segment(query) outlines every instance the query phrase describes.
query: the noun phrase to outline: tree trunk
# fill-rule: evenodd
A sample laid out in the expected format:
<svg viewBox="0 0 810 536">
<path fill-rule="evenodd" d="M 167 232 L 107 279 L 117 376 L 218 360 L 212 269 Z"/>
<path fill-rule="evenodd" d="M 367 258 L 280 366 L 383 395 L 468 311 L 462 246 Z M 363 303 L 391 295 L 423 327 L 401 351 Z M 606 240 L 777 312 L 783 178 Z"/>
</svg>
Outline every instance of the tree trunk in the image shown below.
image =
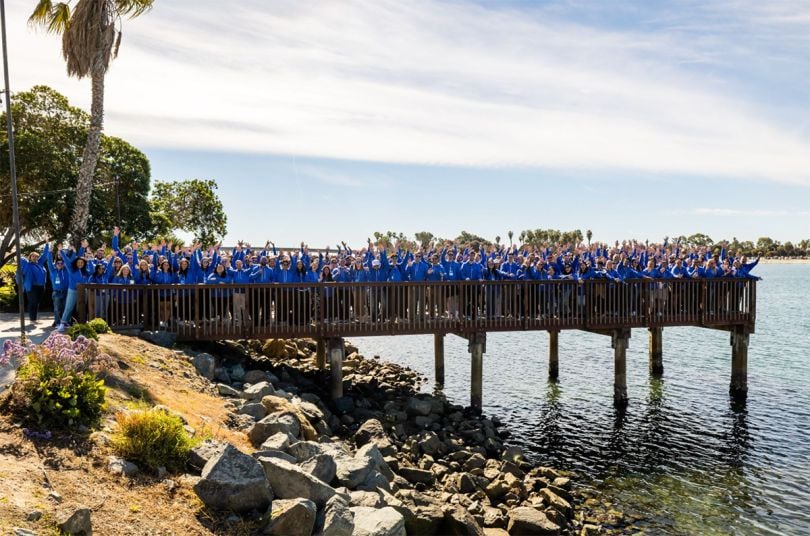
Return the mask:
<svg viewBox="0 0 810 536">
<path fill-rule="evenodd" d="M 82 162 L 79 173 L 74 204 L 74 209 L 70 226 L 70 230 L 74 244 L 78 249 L 78 244 L 86 235 L 93 181 L 99 153 L 104 111 L 104 93 L 105 71 L 96 68 L 92 75 L 92 95 L 90 127 L 88 131 L 86 144 L 83 151 Z"/>
</svg>

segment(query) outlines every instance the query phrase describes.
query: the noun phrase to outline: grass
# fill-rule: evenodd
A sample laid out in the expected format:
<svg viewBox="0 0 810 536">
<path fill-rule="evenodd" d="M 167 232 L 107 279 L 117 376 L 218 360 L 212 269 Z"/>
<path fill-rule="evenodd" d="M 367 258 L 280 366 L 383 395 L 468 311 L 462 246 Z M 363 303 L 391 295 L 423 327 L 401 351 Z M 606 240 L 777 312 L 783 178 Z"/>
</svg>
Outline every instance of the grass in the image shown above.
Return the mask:
<svg viewBox="0 0 810 536">
<path fill-rule="evenodd" d="M 181 471 L 185 466 L 190 451 L 201 440 L 190 437 L 179 417 L 164 411 L 151 409 L 146 411 L 121 412 L 116 415 L 118 430 L 112 439 L 113 448 L 120 455 L 126 459 L 154 470 L 161 466 L 173 471 Z"/>
</svg>

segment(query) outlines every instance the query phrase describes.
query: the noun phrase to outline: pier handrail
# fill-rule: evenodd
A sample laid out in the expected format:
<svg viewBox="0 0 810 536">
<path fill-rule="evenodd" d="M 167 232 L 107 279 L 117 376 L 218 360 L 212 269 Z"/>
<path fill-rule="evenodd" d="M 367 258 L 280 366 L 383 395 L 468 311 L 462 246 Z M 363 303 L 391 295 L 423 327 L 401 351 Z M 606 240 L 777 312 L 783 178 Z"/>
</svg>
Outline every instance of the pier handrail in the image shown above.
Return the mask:
<svg viewBox="0 0 810 536">
<path fill-rule="evenodd" d="M 164 330 L 175 333 L 180 340 L 203 340 L 249 338 L 330 337 L 438 333 L 455 333 L 467 336 L 477 332 L 538 330 L 553 331 L 576 329 L 604 332 L 622 328 L 678 326 L 697 326 L 728 330 L 743 328 L 753 333 L 756 313 L 756 279 L 720 278 L 716 279 L 636 279 L 620 282 L 605 280 L 529 280 L 481 281 L 252 284 L 146 285 L 88 284 L 79 286 L 78 315 L 81 322 L 102 316 L 114 330 Z"/>
</svg>

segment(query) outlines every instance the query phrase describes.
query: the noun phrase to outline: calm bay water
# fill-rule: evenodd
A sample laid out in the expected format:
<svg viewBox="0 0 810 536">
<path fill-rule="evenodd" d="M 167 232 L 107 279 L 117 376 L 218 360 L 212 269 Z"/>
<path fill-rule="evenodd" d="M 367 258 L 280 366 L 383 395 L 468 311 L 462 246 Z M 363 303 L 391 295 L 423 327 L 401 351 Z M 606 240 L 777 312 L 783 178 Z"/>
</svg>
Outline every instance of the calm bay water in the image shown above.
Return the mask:
<svg viewBox="0 0 810 536">
<path fill-rule="evenodd" d="M 810 534 L 810 265 L 761 265 L 755 272 L 764 278 L 758 289 L 757 329 L 749 344 L 749 396 L 743 407 L 733 404 L 728 395 L 731 350 L 727 333 L 695 328 L 669 328 L 664 330 L 664 378 L 652 381 L 647 371 L 648 331 L 633 330 L 627 357 L 629 405 L 624 414 L 617 413 L 612 404 L 613 356 L 608 337 L 573 331 L 560 333 L 560 378 L 557 384 L 547 382 L 548 335 L 544 333 L 489 333 L 484 361 L 484 413 L 501 417 L 513 433 L 510 441 L 521 446 L 534 461 L 579 472 L 584 483 L 601 491 L 603 498 L 617 504 L 623 511 L 643 516 L 649 533 L 672 534 Z M 433 336 L 352 339 L 366 356 L 376 355 L 406 365 L 426 375 L 433 386 Z M 445 340 L 446 382 L 444 393 L 452 402 L 469 404 L 470 361 L 465 340 L 450 335 Z"/>
</svg>

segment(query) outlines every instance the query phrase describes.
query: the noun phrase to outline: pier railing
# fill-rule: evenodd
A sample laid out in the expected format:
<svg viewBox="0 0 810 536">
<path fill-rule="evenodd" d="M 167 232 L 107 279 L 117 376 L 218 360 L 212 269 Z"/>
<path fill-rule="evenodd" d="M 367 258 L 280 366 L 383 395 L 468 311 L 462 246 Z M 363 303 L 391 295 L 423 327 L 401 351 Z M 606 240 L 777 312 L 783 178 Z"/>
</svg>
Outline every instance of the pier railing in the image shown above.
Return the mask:
<svg viewBox="0 0 810 536">
<path fill-rule="evenodd" d="M 756 280 L 746 279 L 637 279 L 619 283 L 605 280 L 571 281 L 469 281 L 406 283 L 319 283 L 223 285 L 133 285 L 91 284 L 79 286 L 79 319 L 104 318 L 114 330 L 163 330 L 175 333 L 182 340 L 206 340 L 246 338 L 363 336 L 432 333 L 456 333 L 462 335 L 477 332 L 535 330 L 556 331 L 570 329 L 605 331 L 622 328 L 690 325 L 726 329 L 742 327 L 752 331 L 755 323 Z"/>
</svg>

